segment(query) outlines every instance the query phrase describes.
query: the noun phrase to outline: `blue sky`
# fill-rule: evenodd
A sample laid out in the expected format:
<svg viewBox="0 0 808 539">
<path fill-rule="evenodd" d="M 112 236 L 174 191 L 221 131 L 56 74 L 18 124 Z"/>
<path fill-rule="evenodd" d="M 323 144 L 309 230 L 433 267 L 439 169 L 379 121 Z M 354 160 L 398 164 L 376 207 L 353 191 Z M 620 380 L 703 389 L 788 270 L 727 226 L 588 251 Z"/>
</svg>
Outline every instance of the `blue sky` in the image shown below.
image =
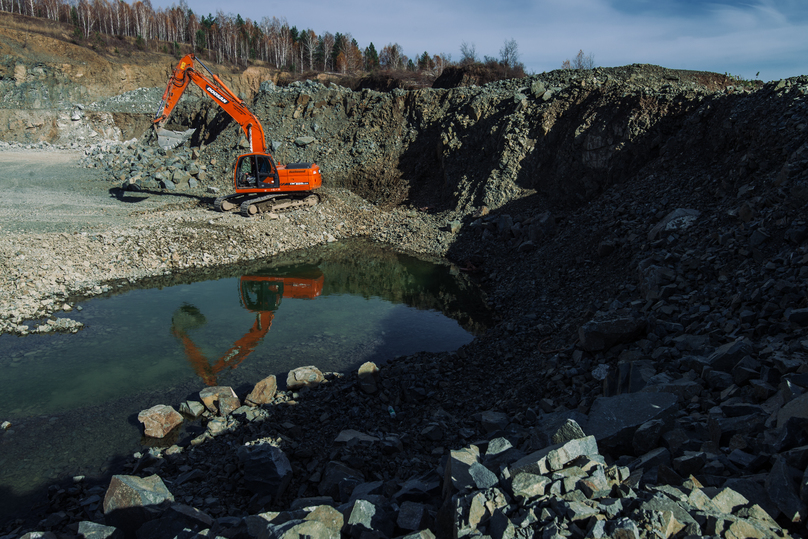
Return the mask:
<svg viewBox="0 0 808 539">
<path fill-rule="evenodd" d="M 231 0 L 225 4 L 212 0 L 187 0 L 189 8 L 201 16 L 219 10 L 259 21 L 263 16 L 285 18 L 291 26 L 313 29 L 316 33 L 351 33 L 363 49 L 372 41 L 378 50 L 388 43 L 399 43 L 410 58 L 425 52 L 450 54 L 453 60 L 460 59 L 460 43 L 473 44 L 479 56 L 498 56 L 503 43 L 511 38 L 517 41 L 521 60 L 529 71 L 538 73 L 559 68 L 564 59 L 572 59 L 580 49 L 594 57 L 596 65 L 607 67 L 643 62 L 678 69 L 703 70 L 731 74 L 752 80 L 759 71 L 759 78 L 766 81 L 808 73 L 808 0 L 718 0 L 711 2 L 695 0 L 505 0 L 495 4 L 489 0 L 414 0 L 393 2 L 385 0 L 309 0 L 305 2 L 257 2 L 245 0 Z M 152 0 L 153 7 L 168 7 L 174 1 Z"/>
</svg>

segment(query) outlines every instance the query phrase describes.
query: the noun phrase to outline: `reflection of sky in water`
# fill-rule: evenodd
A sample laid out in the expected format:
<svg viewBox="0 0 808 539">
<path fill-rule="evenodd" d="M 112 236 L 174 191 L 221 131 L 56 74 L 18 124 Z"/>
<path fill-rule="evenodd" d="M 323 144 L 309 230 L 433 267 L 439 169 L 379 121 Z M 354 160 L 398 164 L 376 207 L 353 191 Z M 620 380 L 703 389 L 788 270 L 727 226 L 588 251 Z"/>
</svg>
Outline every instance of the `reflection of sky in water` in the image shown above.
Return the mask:
<svg viewBox="0 0 808 539">
<path fill-rule="evenodd" d="M 314 365 L 324 371 L 350 371 L 365 361 L 381 361 L 417 352 L 453 350 L 473 339 L 456 321 L 433 310 L 421 310 L 372 295 L 373 286 L 368 286 L 364 295 L 340 293 L 332 286 L 311 294 L 286 292 L 275 309 L 249 311 L 241 305 L 255 295 L 242 296 L 238 277 L 154 289 L 136 290 L 116 296 L 89 300 L 83 304 L 83 310 L 70 313 L 70 317 L 85 323 L 87 328 L 74 335 L 54 335 L 0 338 L 0 354 L 4 359 L 4 375 L 0 381 L 0 419 L 56 412 L 170 386 L 194 382 L 203 371 L 217 370 L 206 381 L 227 386 L 254 382 L 270 374 L 284 374 L 297 366 Z M 191 362 L 178 332 L 172 332 L 172 322 L 184 306 L 195 314 L 186 316 L 182 334 L 203 359 Z M 233 361 L 219 361 L 246 339 L 269 319 L 271 328 L 250 341 L 254 351 Z M 407 287 L 419 289 L 408 274 Z M 290 291 L 296 283 L 287 283 L 285 290 Z"/>
</svg>

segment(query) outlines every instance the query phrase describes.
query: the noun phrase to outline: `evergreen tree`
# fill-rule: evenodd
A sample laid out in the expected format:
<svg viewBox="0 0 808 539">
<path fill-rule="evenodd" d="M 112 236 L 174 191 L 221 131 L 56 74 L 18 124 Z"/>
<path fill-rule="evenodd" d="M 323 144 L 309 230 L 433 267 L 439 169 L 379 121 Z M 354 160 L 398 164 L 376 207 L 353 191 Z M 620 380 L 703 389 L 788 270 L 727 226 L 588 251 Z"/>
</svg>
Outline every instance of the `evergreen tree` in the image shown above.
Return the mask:
<svg viewBox="0 0 808 539">
<path fill-rule="evenodd" d="M 379 56 L 373 43 L 371 42 L 365 50 L 365 59 L 366 69 L 369 71 L 373 71 L 379 68 L 380 65 Z"/>
</svg>

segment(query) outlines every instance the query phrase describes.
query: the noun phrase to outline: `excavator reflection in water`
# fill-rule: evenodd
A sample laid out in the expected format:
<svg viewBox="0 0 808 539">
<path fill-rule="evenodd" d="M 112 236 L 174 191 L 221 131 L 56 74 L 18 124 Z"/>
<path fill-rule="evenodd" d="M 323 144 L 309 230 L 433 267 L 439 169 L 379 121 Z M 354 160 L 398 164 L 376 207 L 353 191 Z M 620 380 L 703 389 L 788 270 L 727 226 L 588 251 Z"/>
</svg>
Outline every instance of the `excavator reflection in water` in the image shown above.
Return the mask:
<svg viewBox="0 0 808 539">
<path fill-rule="evenodd" d="M 241 306 L 257 315 L 252 328 L 229 349 L 213 366 L 189 336 L 188 331 L 201 327 L 206 323 L 206 319 L 199 309 L 192 305 L 186 304 L 176 311 L 172 319 L 172 334 L 182 342 L 186 356 L 195 371 L 209 387 L 217 385 L 217 375 L 225 369 L 235 369 L 253 352 L 269 331 L 276 311 L 280 306 L 282 298 L 313 299 L 321 295 L 323 286 L 324 276 L 321 270 L 315 266 L 297 266 L 242 276 L 238 285 Z"/>
</svg>

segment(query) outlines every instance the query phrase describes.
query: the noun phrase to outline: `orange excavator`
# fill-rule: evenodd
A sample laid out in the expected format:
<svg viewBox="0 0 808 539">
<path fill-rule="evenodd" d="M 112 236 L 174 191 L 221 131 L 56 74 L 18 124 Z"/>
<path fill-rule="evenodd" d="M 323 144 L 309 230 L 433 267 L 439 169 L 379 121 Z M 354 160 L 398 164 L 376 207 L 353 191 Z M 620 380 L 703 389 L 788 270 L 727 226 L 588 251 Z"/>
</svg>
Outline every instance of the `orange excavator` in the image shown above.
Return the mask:
<svg viewBox="0 0 808 539">
<path fill-rule="evenodd" d="M 232 91 L 193 54 L 183 57 L 174 69 L 152 124 L 159 138 L 168 134 L 164 127 L 172 111 L 190 83 L 194 83 L 237 122 L 244 132 L 250 145 L 250 153 L 239 155 L 234 168 L 235 193 L 217 198 L 214 203 L 216 210 L 221 211 L 239 210 L 242 215 L 250 216 L 265 212 L 312 206 L 319 202 L 319 196 L 311 192 L 323 185 L 319 165 L 312 163 L 294 163 L 278 166 L 267 150 L 264 131 L 258 119 Z M 195 61 L 206 70 L 210 78 L 205 77 L 194 68 Z"/>
<path fill-rule="evenodd" d="M 215 363 L 211 364 L 189 336 L 189 331 L 203 326 L 206 322 L 204 315 L 194 305 L 184 304 L 172 317 L 171 333 L 182 342 L 186 356 L 193 369 L 208 386 L 217 386 L 217 375 L 225 369 L 235 369 L 249 356 L 262 341 L 271 327 L 275 311 L 279 308 L 282 298 L 313 299 L 321 295 L 324 279 L 322 271 L 316 267 L 305 266 L 301 267 L 286 268 L 283 273 L 250 275 L 242 276 L 239 281 L 240 304 L 246 309 L 257 314 L 253 325 L 245 335 L 236 341 L 232 347 Z"/>
</svg>

